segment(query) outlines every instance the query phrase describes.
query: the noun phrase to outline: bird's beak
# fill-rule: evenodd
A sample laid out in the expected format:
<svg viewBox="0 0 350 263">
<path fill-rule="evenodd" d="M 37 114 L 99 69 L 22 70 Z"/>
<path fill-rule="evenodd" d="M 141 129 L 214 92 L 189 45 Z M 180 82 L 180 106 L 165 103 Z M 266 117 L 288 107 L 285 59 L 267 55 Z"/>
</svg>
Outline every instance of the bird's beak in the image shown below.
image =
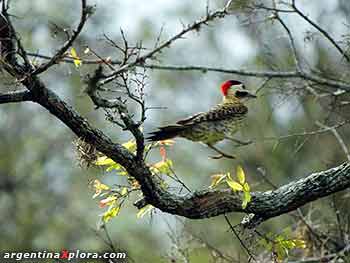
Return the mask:
<svg viewBox="0 0 350 263">
<path fill-rule="evenodd" d="M 257 96 L 249 92 L 248 91 L 246 96 L 249 98 L 257 98 Z"/>
</svg>

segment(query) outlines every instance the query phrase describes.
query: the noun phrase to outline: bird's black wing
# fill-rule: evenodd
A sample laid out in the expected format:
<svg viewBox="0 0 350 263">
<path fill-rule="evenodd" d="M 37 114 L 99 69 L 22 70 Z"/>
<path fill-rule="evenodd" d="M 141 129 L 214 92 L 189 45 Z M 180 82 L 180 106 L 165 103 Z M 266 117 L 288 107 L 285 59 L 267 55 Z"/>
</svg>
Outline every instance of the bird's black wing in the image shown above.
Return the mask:
<svg viewBox="0 0 350 263">
<path fill-rule="evenodd" d="M 198 113 L 187 118 L 177 121 L 176 124 L 182 125 L 191 124 L 192 124 L 195 119 L 200 116 L 206 114 L 203 112 L 199 112 L 201 113 Z"/>
<path fill-rule="evenodd" d="M 234 117 L 241 118 L 248 113 L 248 108 L 242 104 L 241 103 L 237 103 L 231 104 L 232 103 L 228 103 L 226 104 L 221 104 L 213 108 L 207 112 L 202 112 L 185 119 L 178 121 L 177 124 L 184 125 L 190 125 L 202 122 L 209 121 L 218 121 L 230 118 L 236 118 Z"/>
</svg>

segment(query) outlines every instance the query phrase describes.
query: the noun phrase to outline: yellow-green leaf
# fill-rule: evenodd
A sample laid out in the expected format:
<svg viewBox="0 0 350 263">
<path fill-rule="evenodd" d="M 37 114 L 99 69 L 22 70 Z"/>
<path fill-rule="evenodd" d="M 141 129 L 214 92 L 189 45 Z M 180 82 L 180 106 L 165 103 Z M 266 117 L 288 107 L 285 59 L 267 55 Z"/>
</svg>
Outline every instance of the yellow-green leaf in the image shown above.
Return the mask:
<svg viewBox="0 0 350 263">
<path fill-rule="evenodd" d="M 173 164 L 171 160 L 167 159 L 166 160 L 158 162 L 158 163 L 153 164 L 150 168 L 152 172 L 152 173 L 157 174 L 170 174 L 172 171 Z"/>
<path fill-rule="evenodd" d="M 261 245 L 267 250 L 275 253 L 279 262 L 287 258 L 290 250 L 292 249 L 299 248 L 306 248 L 306 245 L 304 240 L 296 239 L 289 239 L 286 237 L 292 234 L 290 232 L 289 234 L 289 229 L 284 229 L 282 234 L 280 234 L 276 236 L 274 236 L 271 232 L 266 234 L 266 240 L 265 238 L 259 241 L 260 245 Z"/>
<path fill-rule="evenodd" d="M 121 195 L 124 196 L 128 194 L 128 190 L 127 187 L 124 187 L 121 192 Z"/>
<path fill-rule="evenodd" d="M 128 175 L 127 171 L 123 168 L 119 169 L 116 170 L 119 170 L 118 174 L 122 176 L 127 176 Z"/>
<path fill-rule="evenodd" d="M 240 166 L 237 167 L 236 175 L 239 183 L 242 185 L 245 183 L 245 174 L 243 168 Z"/>
<path fill-rule="evenodd" d="M 245 209 L 250 201 L 251 201 L 251 196 L 250 192 L 248 192 L 244 191 L 243 195 L 242 208 Z"/>
<path fill-rule="evenodd" d="M 103 221 L 106 223 L 114 217 L 115 217 L 119 214 L 120 210 L 120 206 L 116 207 L 112 207 L 105 212 L 102 216 Z"/>
<path fill-rule="evenodd" d="M 120 171 L 118 170 L 123 170 L 123 168 L 120 164 L 116 163 L 109 165 L 106 170 L 108 172 L 113 171 L 111 170 L 115 170 Z"/>
<path fill-rule="evenodd" d="M 152 205 L 149 204 L 139 210 L 137 214 L 137 218 L 141 218 L 146 215 L 146 214 L 151 212 L 154 208 Z"/>
<path fill-rule="evenodd" d="M 97 179 L 95 179 L 94 182 L 94 188 L 100 190 L 109 190 L 110 188 L 110 187 L 102 183 Z"/>
<path fill-rule="evenodd" d="M 136 150 L 136 141 L 134 140 L 130 140 L 127 142 L 122 144 L 125 148 L 132 152 L 135 152 Z"/>
<path fill-rule="evenodd" d="M 246 181 L 243 185 L 243 191 L 246 192 L 250 192 L 250 187 L 248 183 Z"/>
<path fill-rule="evenodd" d="M 95 160 L 95 165 L 100 166 L 111 165 L 116 164 L 113 160 L 105 156 L 101 156 L 103 157 L 98 157 L 96 161 Z"/>
<path fill-rule="evenodd" d="M 70 51 L 70 54 L 73 59 L 74 64 L 77 68 L 81 66 L 82 65 L 82 61 L 78 56 L 76 51 L 75 48 L 72 47 Z"/>
<path fill-rule="evenodd" d="M 293 240 L 295 244 L 296 249 L 297 248 L 300 248 L 305 249 L 306 247 L 306 242 L 304 240 L 296 239 L 294 240 Z"/>
<path fill-rule="evenodd" d="M 237 182 L 229 178 L 227 178 L 226 181 L 230 188 L 235 191 L 241 191 L 243 190 L 243 186 Z"/>
<path fill-rule="evenodd" d="M 106 185 L 101 183 L 98 179 L 94 180 L 93 187 L 95 190 L 95 195 L 94 193 L 93 198 L 95 198 L 101 194 L 103 190 L 104 191 L 108 191 L 110 189 L 109 186 Z"/>
<path fill-rule="evenodd" d="M 289 250 L 295 248 L 295 242 L 292 240 L 285 240 L 281 242 L 281 244 L 285 249 Z"/>
<path fill-rule="evenodd" d="M 211 178 L 212 178 L 211 185 L 210 184 L 209 188 L 213 188 L 220 184 L 227 176 L 227 174 L 214 174 L 216 175 L 212 175 Z"/>
<path fill-rule="evenodd" d="M 109 172 L 113 170 L 115 170 L 119 171 L 119 175 L 126 175 L 128 174 L 124 168 L 119 164 L 115 162 L 111 159 L 105 156 L 104 156 L 97 158 L 97 160 L 95 161 L 95 165 L 100 166 L 108 166 L 106 169 L 107 172 Z"/>
<path fill-rule="evenodd" d="M 288 255 L 288 250 L 287 250 L 280 245 L 281 244 L 276 244 L 275 247 L 275 251 L 277 255 L 278 260 L 284 260 Z"/>
</svg>

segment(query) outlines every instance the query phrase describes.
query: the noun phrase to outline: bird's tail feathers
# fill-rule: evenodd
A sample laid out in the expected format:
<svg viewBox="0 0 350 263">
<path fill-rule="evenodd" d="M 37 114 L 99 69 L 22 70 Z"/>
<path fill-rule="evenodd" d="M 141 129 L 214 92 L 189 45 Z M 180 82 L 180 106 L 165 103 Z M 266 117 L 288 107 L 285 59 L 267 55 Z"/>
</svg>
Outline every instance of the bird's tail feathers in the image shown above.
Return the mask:
<svg viewBox="0 0 350 263">
<path fill-rule="evenodd" d="M 151 132 L 149 137 L 145 138 L 149 141 L 159 141 L 173 138 L 180 135 L 186 128 L 186 127 L 178 125 L 171 125 L 167 126 L 159 127 L 157 131 Z"/>
</svg>

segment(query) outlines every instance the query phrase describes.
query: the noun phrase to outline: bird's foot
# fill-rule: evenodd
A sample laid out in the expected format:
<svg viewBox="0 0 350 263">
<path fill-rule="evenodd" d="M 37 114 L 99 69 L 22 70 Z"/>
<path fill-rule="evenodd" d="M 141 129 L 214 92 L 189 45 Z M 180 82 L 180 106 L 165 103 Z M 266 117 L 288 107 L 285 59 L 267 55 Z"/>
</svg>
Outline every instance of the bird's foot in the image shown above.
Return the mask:
<svg viewBox="0 0 350 263">
<path fill-rule="evenodd" d="M 235 159 L 236 157 L 232 155 L 226 154 L 222 154 L 214 156 L 209 156 L 210 159 L 216 159 L 214 160 L 225 158 L 231 159 Z"/>
<path fill-rule="evenodd" d="M 219 159 L 224 158 L 233 159 L 237 158 L 233 155 L 232 155 L 225 153 L 212 145 L 208 144 L 208 147 L 217 152 L 218 153 L 220 154 L 216 156 L 210 156 L 211 159 Z"/>
<path fill-rule="evenodd" d="M 248 145 L 254 142 L 252 140 L 244 141 L 239 140 L 231 137 L 226 137 L 224 138 L 233 142 L 237 143 L 238 146 L 243 146 Z"/>
</svg>

